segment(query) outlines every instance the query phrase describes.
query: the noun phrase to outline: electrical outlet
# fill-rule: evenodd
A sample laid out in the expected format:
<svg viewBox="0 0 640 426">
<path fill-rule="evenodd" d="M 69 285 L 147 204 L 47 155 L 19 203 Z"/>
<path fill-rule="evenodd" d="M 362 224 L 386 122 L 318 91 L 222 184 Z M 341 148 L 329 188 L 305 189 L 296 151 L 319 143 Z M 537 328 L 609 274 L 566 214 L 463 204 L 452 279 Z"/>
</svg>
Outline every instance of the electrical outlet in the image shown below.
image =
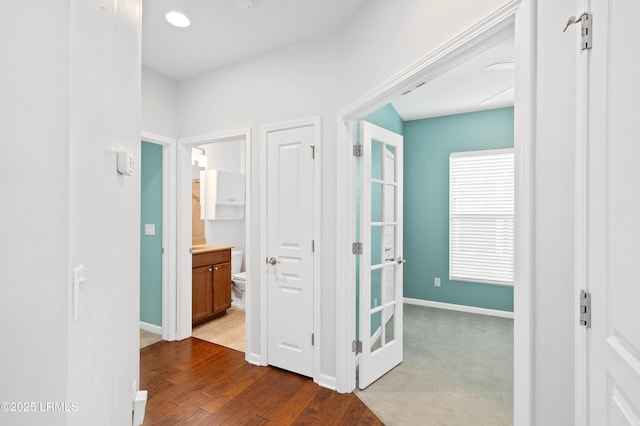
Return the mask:
<svg viewBox="0 0 640 426">
<path fill-rule="evenodd" d="M 436 287 L 440 287 L 441 285 L 441 279 L 439 277 L 435 277 L 434 280 L 434 286 Z"/>
</svg>

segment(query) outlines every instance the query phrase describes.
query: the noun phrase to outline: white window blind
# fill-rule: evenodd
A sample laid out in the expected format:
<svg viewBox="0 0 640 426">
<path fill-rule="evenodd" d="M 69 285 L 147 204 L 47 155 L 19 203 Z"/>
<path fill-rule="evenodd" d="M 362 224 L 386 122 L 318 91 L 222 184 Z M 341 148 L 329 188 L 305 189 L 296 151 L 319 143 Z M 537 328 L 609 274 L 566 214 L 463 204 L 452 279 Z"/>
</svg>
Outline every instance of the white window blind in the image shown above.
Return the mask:
<svg viewBox="0 0 640 426">
<path fill-rule="evenodd" d="M 514 149 L 493 150 L 450 153 L 450 209 L 449 272 L 451 280 L 468 281 L 507 285 L 513 285 L 514 278 Z"/>
</svg>

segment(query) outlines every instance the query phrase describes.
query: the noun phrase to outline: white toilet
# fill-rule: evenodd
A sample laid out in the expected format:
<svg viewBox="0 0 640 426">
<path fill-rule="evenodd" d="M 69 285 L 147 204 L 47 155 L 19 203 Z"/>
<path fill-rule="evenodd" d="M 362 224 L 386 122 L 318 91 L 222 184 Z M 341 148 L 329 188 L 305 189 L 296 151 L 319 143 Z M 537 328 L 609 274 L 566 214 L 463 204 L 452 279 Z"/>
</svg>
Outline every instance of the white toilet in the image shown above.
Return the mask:
<svg viewBox="0 0 640 426">
<path fill-rule="evenodd" d="M 231 263 L 232 275 L 232 286 L 231 290 L 232 302 L 232 307 L 243 308 L 245 307 L 244 297 L 246 286 L 246 272 L 241 272 L 242 266 L 243 251 L 239 250 L 233 250 L 232 253 Z"/>
</svg>

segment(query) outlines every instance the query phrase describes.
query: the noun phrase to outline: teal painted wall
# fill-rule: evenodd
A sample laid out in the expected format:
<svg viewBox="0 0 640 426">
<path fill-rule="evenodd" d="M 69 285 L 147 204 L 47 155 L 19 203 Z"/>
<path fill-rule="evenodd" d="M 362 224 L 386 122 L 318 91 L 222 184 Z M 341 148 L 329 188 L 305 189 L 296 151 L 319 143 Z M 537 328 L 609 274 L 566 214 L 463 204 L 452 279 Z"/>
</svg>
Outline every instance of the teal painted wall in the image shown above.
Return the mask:
<svg viewBox="0 0 640 426">
<path fill-rule="evenodd" d="M 141 158 L 141 200 L 140 247 L 141 252 L 140 261 L 140 320 L 147 323 L 162 326 L 162 179 L 163 150 L 162 146 L 142 141 Z M 144 230 L 145 224 L 155 224 L 156 236 L 146 236 Z"/>
<path fill-rule="evenodd" d="M 450 281 L 448 277 L 449 185 L 449 156 L 450 152 L 506 148 L 513 147 L 514 135 L 514 122 L 513 107 L 404 122 L 404 256 L 407 260 L 404 271 L 404 297 L 500 310 L 513 311 L 513 287 L 455 281 Z M 433 286 L 434 277 L 441 277 L 441 287 Z"/>
<path fill-rule="evenodd" d="M 364 120 L 391 131 L 403 135 L 404 122 L 391 103 L 386 105 L 364 117 Z"/>
</svg>

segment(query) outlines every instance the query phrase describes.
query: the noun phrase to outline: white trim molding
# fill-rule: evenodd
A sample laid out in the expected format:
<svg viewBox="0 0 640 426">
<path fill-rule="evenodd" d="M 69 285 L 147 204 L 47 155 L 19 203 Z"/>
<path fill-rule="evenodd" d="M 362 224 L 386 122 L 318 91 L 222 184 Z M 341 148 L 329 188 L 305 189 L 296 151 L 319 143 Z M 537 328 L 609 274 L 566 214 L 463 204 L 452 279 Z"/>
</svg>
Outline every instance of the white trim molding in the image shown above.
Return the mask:
<svg viewBox="0 0 640 426">
<path fill-rule="evenodd" d="M 250 363 L 251 364 L 258 366 L 262 366 L 263 365 L 262 360 L 262 358 L 260 354 L 251 352 L 251 353 L 247 351 L 245 357 L 246 361 Z"/>
<path fill-rule="evenodd" d="M 163 334 L 163 328 L 159 326 L 152 324 L 146 322 L 140 321 L 140 329 L 143 330 L 156 334 L 161 335 Z"/>
<path fill-rule="evenodd" d="M 534 425 L 534 400 L 533 396 L 534 382 L 535 320 L 535 241 L 536 225 L 535 171 L 537 110 L 537 75 L 536 71 L 537 45 L 537 0 L 523 0 L 516 14 L 515 49 L 515 61 L 516 65 L 515 80 L 514 139 L 515 157 L 515 260 L 514 307 L 514 424 L 525 426 Z"/>
<path fill-rule="evenodd" d="M 356 120 L 383 106 L 397 96 L 423 82 L 431 80 L 475 55 L 477 47 L 487 43 L 491 46 L 512 36 L 516 12 L 520 4 L 520 0 L 514 0 L 431 53 L 425 56 L 387 80 L 383 83 L 338 111 L 338 116 L 345 121 Z"/>
<path fill-rule="evenodd" d="M 149 142 L 164 145 L 170 145 L 176 143 L 177 139 L 145 131 L 141 131 L 141 139 L 147 142 Z"/>
<path fill-rule="evenodd" d="M 177 339 L 176 293 L 177 289 L 176 257 L 177 235 L 177 209 L 176 204 L 177 184 L 176 153 L 177 139 L 148 132 L 141 131 L 141 140 L 146 142 L 163 145 L 163 179 L 162 226 L 163 230 L 162 243 L 163 248 L 162 285 L 162 324 L 165 326 L 161 328 L 162 338 L 169 341 Z"/>
<path fill-rule="evenodd" d="M 332 390 L 336 390 L 336 378 L 332 376 L 329 376 L 324 374 L 320 374 L 317 379 L 314 379 L 319 386 Z"/>
<path fill-rule="evenodd" d="M 408 88 L 429 80 L 468 58 L 475 48 L 483 44 L 501 41 L 512 35 L 515 25 L 516 53 L 515 145 L 516 157 L 516 265 L 514 293 L 514 383 L 514 412 L 516 424 L 526 426 L 532 424 L 533 397 L 534 305 L 534 255 L 535 193 L 534 189 L 536 108 L 536 26 L 537 0 L 513 0 L 460 35 L 338 111 L 337 124 L 336 174 L 338 182 L 348 183 L 336 195 L 337 216 L 336 221 L 337 238 L 336 249 L 336 292 L 337 326 L 336 356 L 337 388 L 338 392 L 351 392 L 355 387 L 356 358 L 351 351 L 351 343 L 355 337 L 355 260 L 351 252 L 351 245 L 355 237 L 355 166 L 351 151 L 355 138 L 354 121 L 390 102 Z"/>
<path fill-rule="evenodd" d="M 176 307 L 177 339 L 184 339 L 192 336 L 192 293 L 191 282 L 192 278 L 191 229 L 192 206 L 190 201 L 191 193 L 190 181 L 191 149 L 195 145 L 235 140 L 245 140 L 245 172 L 246 176 L 245 219 L 245 237 L 247 241 L 245 249 L 245 264 L 250 265 L 255 248 L 251 244 L 249 237 L 251 233 L 251 201 L 252 197 L 251 174 L 251 127 L 246 127 L 198 136 L 178 139 L 177 158 L 177 247 L 176 256 L 177 260 L 176 273 L 177 277 L 176 296 L 174 302 Z M 249 361 L 251 334 L 252 327 L 246 326 L 246 344 L 247 348 L 245 359 Z M 253 282 L 255 272 L 247 268 L 247 283 Z M 248 304 L 252 295 L 252 290 L 249 285 L 244 293 Z M 250 325 L 254 320 L 247 308 L 245 324 Z"/>
<path fill-rule="evenodd" d="M 455 311 L 492 316 L 513 319 L 515 313 L 507 311 L 490 309 L 470 306 L 446 303 L 405 297 L 404 299 L 404 303 L 414 305 Z"/>
</svg>

